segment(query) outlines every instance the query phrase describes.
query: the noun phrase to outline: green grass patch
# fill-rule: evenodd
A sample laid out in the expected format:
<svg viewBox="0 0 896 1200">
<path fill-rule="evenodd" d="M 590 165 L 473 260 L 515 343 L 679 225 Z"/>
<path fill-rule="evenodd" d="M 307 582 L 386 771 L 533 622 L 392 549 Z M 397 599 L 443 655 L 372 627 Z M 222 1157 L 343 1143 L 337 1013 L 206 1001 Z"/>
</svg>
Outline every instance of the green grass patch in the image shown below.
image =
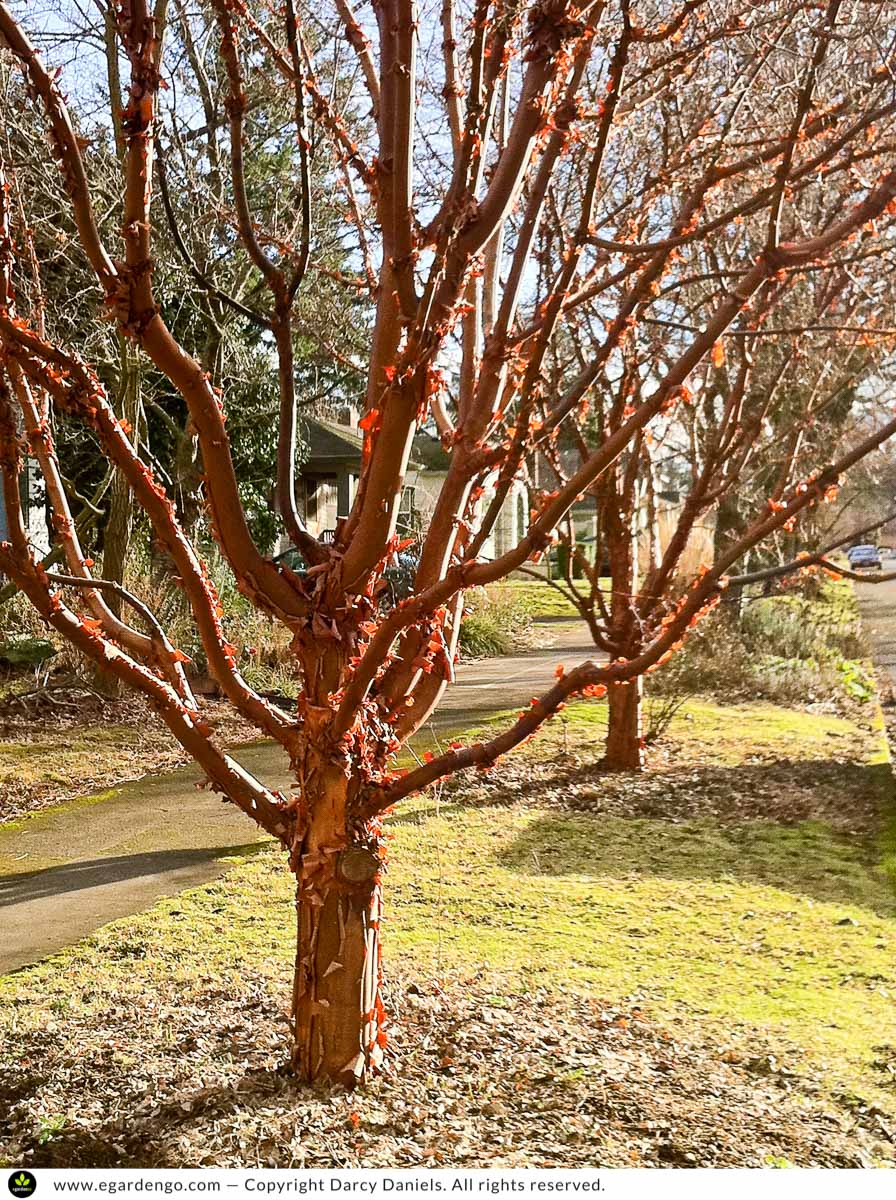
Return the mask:
<svg viewBox="0 0 896 1200">
<path fill-rule="evenodd" d="M 142 743 L 140 731 L 126 724 L 85 727 L 69 730 L 61 738 L 57 732 L 39 735 L 32 741 L 0 741 L 0 792 L 5 784 L 68 783 L 74 779 L 91 777 L 96 771 L 97 763 L 120 763 L 124 769 L 131 764 Z"/>
<path fill-rule="evenodd" d="M 719 704 L 710 699 L 696 698 L 685 701 L 672 719 L 664 741 L 666 747 L 685 759 L 711 757 L 715 766 L 738 765 L 754 757 L 780 757 L 807 760 L 830 757 L 832 747 L 844 747 L 864 758 L 879 752 L 880 736 L 870 735 L 849 720 L 838 716 L 791 710 L 768 703 Z M 595 740 L 605 735 L 608 717 L 608 706 L 604 700 L 571 703 L 524 748 L 514 752 L 514 756 L 545 757 L 565 748 L 577 752 L 597 751 Z M 465 740 L 493 736 L 517 716 L 517 710 L 507 710 L 494 714 L 464 735 Z M 436 742 L 424 727 L 415 740 L 416 750 L 438 749 L 463 731 L 441 732 Z"/>
<path fill-rule="evenodd" d="M 885 879 L 842 839 L 812 822 L 784 831 L 762 823 L 724 832 L 705 822 L 679 824 L 482 810 L 462 818 L 428 816 L 398 834 L 393 876 L 394 938 L 401 950 L 430 973 L 451 964 L 479 963 L 508 974 L 522 987 L 577 985 L 612 1002 L 635 996 L 656 1016 L 710 1020 L 718 1029 L 749 1036 L 749 1026 L 760 1025 L 830 1064 L 831 1078 L 843 1086 L 879 1090 L 872 1066 L 880 1043 L 894 1041 L 894 904 Z M 432 888 L 419 886 L 421 876 L 433 880 Z M 403 865 L 411 853 L 413 874 Z"/>
<path fill-rule="evenodd" d="M 577 618 L 579 614 L 572 602 L 556 589 L 546 582 L 539 582 L 535 580 L 510 580 L 492 586 L 489 590 L 499 595 L 511 596 L 522 605 L 532 619 L 563 618 Z"/>
</svg>

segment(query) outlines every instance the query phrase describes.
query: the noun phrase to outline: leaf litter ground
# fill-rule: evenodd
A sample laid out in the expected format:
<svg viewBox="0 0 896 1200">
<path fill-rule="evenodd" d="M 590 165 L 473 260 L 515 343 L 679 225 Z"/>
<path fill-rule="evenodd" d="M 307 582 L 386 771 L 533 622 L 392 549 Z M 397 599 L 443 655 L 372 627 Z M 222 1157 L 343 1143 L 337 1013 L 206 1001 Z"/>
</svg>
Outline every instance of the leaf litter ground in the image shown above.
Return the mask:
<svg viewBox="0 0 896 1200">
<path fill-rule="evenodd" d="M 156 989 L 87 1021 L 68 1019 L 23 1038 L 16 1049 L 17 1065 L 0 1070 L 0 1143 L 8 1163 L 32 1166 L 182 1167 L 186 1166 L 371 1167 L 462 1166 L 866 1166 L 892 1164 L 892 1134 L 881 1111 L 852 1101 L 822 1099 L 819 1080 L 789 1072 L 760 1040 L 739 1050 L 698 1039 L 692 1029 L 657 1027 L 636 1008 L 614 1009 L 562 992 L 526 996 L 489 993 L 479 981 L 453 976 L 441 989 L 397 980 L 390 989 L 397 1045 L 389 1074 L 359 1093 L 297 1087 L 282 1071 L 285 995 L 251 983 L 182 994 L 176 986 Z"/>
</svg>

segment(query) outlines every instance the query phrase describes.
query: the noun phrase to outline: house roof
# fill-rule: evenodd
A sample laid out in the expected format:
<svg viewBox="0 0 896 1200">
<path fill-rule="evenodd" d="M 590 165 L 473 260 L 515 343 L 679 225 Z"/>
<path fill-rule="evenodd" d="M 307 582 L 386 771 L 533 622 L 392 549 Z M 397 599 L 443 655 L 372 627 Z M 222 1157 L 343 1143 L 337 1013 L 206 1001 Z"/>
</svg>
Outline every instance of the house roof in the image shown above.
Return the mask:
<svg viewBox="0 0 896 1200">
<path fill-rule="evenodd" d="M 414 437 L 412 445 L 412 455 L 415 465 L 422 469 L 441 472 L 447 471 L 450 465 L 450 457 L 443 447 L 440 439 L 435 437 L 424 429 L 419 431 Z"/>
<path fill-rule="evenodd" d="M 360 465 L 363 445 L 363 435 L 360 431 L 336 422 L 306 416 L 301 418 L 301 432 L 308 450 L 307 457 L 301 468 L 303 472 L 316 469 L 324 469 L 329 466 L 334 467 L 340 464 L 355 463 L 360 470 Z"/>
<path fill-rule="evenodd" d="M 340 466 L 347 467 L 356 474 L 360 473 L 363 444 L 363 433 L 358 429 L 333 421 L 304 415 L 300 420 L 302 437 L 307 448 L 307 455 L 300 468 L 300 474 L 335 471 Z M 422 430 L 414 438 L 409 469 L 447 470 L 450 461 L 439 440 Z"/>
</svg>

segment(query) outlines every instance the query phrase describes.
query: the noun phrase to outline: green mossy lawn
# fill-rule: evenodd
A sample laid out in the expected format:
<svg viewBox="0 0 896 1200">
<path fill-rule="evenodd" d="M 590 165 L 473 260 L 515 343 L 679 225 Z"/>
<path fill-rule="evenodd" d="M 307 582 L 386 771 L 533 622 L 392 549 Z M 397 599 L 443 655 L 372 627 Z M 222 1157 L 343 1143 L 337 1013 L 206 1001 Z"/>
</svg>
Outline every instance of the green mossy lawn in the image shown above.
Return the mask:
<svg viewBox="0 0 896 1200">
<path fill-rule="evenodd" d="M 525 580 L 511 580 L 490 586 L 489 591 L 498 596 L 512 597 L 514 601 L 520 604 L 532 619 L 537 620 L 564 618 L 578 618 L 579 614 L 574 605 L 559 591 L 545 582 L 534 580 L 529 581 Z"/>
<path fill-rule="evenodd" d="M 425 983 L 459 971 L 479 974 L 499 996 L 568 989 L 642 1011 L 646 1019 L 702 1030 L 739 1060 L 759 1037 L 789 1070 L 819 1074 L 831 1096 L 858 1097 L 896 1113 L 896 897 L 884 861 L 896 844 L 891 776 L 879 733 L 840 719 L 762 706 L 690 705 L 677 716 L 653 775 L 661 784 L 707 788 L 700 766 L 712 754 L 714 788 L 737 787 L 738 772 L 783 765 L 794 774 L 795 819 L 741 818 L 715 808 L 713 816 L 653 816 L 640 780 L 612 781 L 630 808 L 615 813 L 587 810 L 591 793 L 600 798 L 610 785 L 594 770 L 602 705 L 573 704 L 540 742 L 532 743 L 514 768 L 515 803 L 475 779 L 409 805 L 393 819 L 387 887 L 386 962 L 405 976 Z M 235 864 L 218 882 L 158 904 L 149 912 L 111 925 L 76 947 L 33 969 L 0 981 L 0 1035 L 24 1034 L 73 1018 L 83 1023 L 156 988 L 178 986 L 187 995 L 214 980 L 286 982 L 294 952 L 291 881 L 278 851 L 264 850 Z M 565 764 L 568 773 L 557 794 L 540 786 Z M 527 797 L 525 779 L 537 766 L 539 784 Z M 572 785 L 576 811 L 565 807 L 565 790 Z"/>
</svg>

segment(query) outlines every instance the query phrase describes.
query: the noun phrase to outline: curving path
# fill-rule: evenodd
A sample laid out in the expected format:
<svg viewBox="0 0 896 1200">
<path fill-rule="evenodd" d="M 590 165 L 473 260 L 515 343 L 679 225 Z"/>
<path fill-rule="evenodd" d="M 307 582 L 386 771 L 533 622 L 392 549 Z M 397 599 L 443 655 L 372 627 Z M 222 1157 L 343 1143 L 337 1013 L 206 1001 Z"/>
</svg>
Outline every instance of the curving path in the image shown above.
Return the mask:
<svg viewBox="0 0 896 1200">
<path fill-rule="evenodd" d="M 226 857 L 258 845 L 266 839 L 246 816 L 214 794 L 196 787 L 197 768 L 190 766 L 141 780 L 99 796 L 66 803 L 0 829 L 0 975 L 30 964 L 80 939 L 110 921 L 143 910 L 160 898 L 209 881 L 227 868 Z M 594 652 L 581 625 L 563 622 L 543 626 L 552 645 L 526 654 L 460 665 L 457 682 L 448 692 L 430 730 L 421 733 L 416 741 L 425 749 L 435 735 L 463 729 L 505 709 L 527 705 L 532 695 L 552 684 L 557 662 L 576 663 Z M 285 787 L 289 781 L 288 766 L 279 745 L 258 742 L 235 753 L 241 762 L 271 785 Z"/>
</svg>

